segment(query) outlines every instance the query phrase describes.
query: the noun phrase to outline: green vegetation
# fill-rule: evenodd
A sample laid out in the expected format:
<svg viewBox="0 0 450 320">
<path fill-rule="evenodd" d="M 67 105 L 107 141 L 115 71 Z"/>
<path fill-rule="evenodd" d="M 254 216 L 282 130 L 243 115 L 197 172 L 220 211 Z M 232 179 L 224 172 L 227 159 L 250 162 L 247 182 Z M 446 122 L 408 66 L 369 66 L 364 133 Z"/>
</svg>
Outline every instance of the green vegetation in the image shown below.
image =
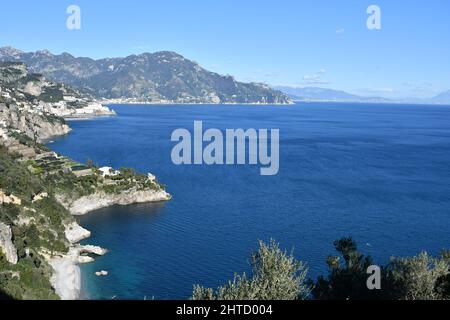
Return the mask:
<svg viewBox="0 0 450 320">
<path fill-rule="evenodd" d="M 306 283 L 307 268 L 303 263 L 296 260 L 292 254 L 289 255 L 281 250 L 276 242 L 272 240 L 268 245 L 261 242 L 259 250 L 251 256 L 253 271 L 253 275 L 251 279 L 247 278 L 246 274 L 241 276 L 235 275 L 234 280 L 216 290 L 195 285 L 192 299 L 197 300 L 287 300 L 304 299 L 308 297 L 310 289 Z"/>
<path fill-rule="evenodd" d="M 15 122 L 6 123 L 7 133 L 11 139 L 0 139 L 0 190 L 1 194 L 0 219 L 8 250 L 17 250 L 18 263 L 14 265 L 9 263 L 4 255 L 0 253 L 0 298 L 29 299 L 53 299 L 57 297 L 49 281 L 52 269 L 48 264 L 48 256 L 59 255 L 67 252 L 70 245 L 65 236 L 65 226 L 73 222 L 74 218 L 62 204 L 78 198 L 100 192 L 112 193 L 116 194 L 128 191 L 159 190 L 162 186 L 131 169 L 125 169 L 119 174 L 113 173 L 105 178 L 91 160 L 86 166 L 65 157 L 60 157 L 38 142 L 38 132 L 35 127 L 42 127 L 41 122 L 57 125 L 66 124 L 63 118 L 45 112 L 34 115 L 27 111 L 41 101 L 53 103 L 63 101 L 66 94 L 78 100 L 71 105 L 75 107 L 86 106 L 90 98 L 62 85 L 42 81 L 42 76 L 38 74 L 28 74 L 25 65 L 13 63 L 0 63 L 0 79 L 1 89 L 8 93 L 10 98 L 0 98 L 0 102 L 5 103 L 6 108 L 2 107 L 2 112 L 6 111 L 6 121 L 8 117 L 16 119 L 21 123 L 29 121 L 27 128 L 22 131 L 32 132 L 33 139 L 14 128 Z M 31 82 L 40 88 L 41 94 L 38 98 L 23 88 Z M 16 262 L 15 254 L 7 256 L 11 261 Z"/>
<path fill-rule="evenodd" d="M 415 257 L 403 258 L 394 258 L 385 266 L 381 266 L 381 290 L 368 290 L 367 281 L 370 276 L 367 272 L 369 266 L 373 265 L 372 258 L 359 252 L 356 243 L 350 238 L 344 238 L 333 243 L 339 255 L 328 257 L 327 262 L 330 271 L 327 276 L 321 276 L 315 281 L 311 279 L 305 281 L 307 270 L 302 262 L 297 261 L 292 255 L 288 255 L 280 250 L 278 245 L 272 240 L 268 246 L 261 242 L 259 251 L 252 256 L 253 276 L 250 280 L 245 275 L 241 276 L 236 275 L 234 280 L 216 290 L 199 286 L 194 286 L 192 300 L 233 300 L 237 299 L 268 300 L 316 299 L 321 300 L 361 300 L 379 299 L 402 300 L 445 300 L 450 299 L 450 252 L 445 252 L 437 258 L 430 257 L 426 252 Z"/>
<path fill-rule="evenodd" d="M 48 279 L 51 277 L 51 269 L 38 257 L 31 255 L 28 257 L 20 259 L 18 265 L 12 265 L 7 262 L 3 254 L 0 251 L 0 297 L 2 293 L 12 299 L 37 300 L 55 300 L 59 298 L 54 292 Z"/>
<path fill-rule="evenodd" d="M 407 300 L 446 300 L 450 299 L 450 256 L 449 252 L 444 252 L 440 257 L 436 258 L 431 257 L 425 252 L 415 257 L 407 258 L 393 258 L 390 263 L 384 271 L 386 280 L 387 290 L 385 298 Z"/>
<path fill-rule="evenodd" d="M 317 299 L 332 299 L 336 300 L 349 299 L 380 299 L 403 300 L 425 300 L 450 299 L 449 287 L 450 283 L 450 256 L 447 252 L 436 258 L 432 258 L 425 252 L 416 257 L 400 258 L 393 257 L 387 265 L 381 268 L 381 290 L 368 290 L 366 284 L 368 276 L 367 268 L 374 264 L 371 258 L 359 252 L 356 243 L 350 238 L 345 238 L 335 242 L 335 247 L 340 256 L 330 257 L 327 262 L 331 273 L 326 277 L 320 276 L 314 285 L 313 296 Z M 340 264 L 341 256 L 344 260 L 344 265 Z"/>
<path fill-rule="evenodd" d="M 374 264 L 371 257 L 365 256 L 358 251 L 356 243 L 350 238 L 344 238 L 334 242 L 334 246 L 339 254 L 338 256 L 330 256 L 327 260 L 327 264 L 330 270 L 330 274 L 325 277 L 320 275 L 314 286 L 312 293 L 315 298 L 321 300 L 335 300 L 358 299 L 365 299 L 376 298 L 379 294 L 379 290 L 368 290 L 366 283 L 368 276 L 367 271 L 368 267 Z M 342 265 L 342 259 L 344 260 Z"/>
<path fill-rule="evenodd" d="M 154 181 L 150 181 L 146 175 L 136 173 L 132 168 L 121 168 L 119 174 L 103 177 L 97 167 L 94 165 L 92 160 L 88 160 L 86 165 L 74 162 L 67 158 L 61 157 L 58 159 L 49 159 L 50 157 L 35 161 L 28 161 L 29 170 L 34 174 L 44 175 L 47 187 L 55 194 L 63 195 L 70 199 L 75 199 L 93 194 L 93 193 L 102 191 L 108 194 L 118 194 L 125 191 L 134 190 L 140 191 L 149 190 L 160 190 L 165 187 Z M 92 170 L 85 175 L 77 176 L 76 174 L 88 170 Z"/>
<path fill-rule="evenodd" d="M 115 194 L 131 190 L 159 190 L 163 187 L 145 175 L 136 173 L 133 169 L 123 168 L 119 173 L 104 177 L 91 160 L 86 166 L 50 152 L 35 141 L 20 133 L 12 133 L 12 137 L 22 144 L 36 149 L 38 156 L 33 160 L 22 160 L 19 156 L 8 153 L 7 148 L 0 145 L 0 191 L 17 202 L 0 204 L 0 221 L 10 227 L 13 235 L 12 241 L 17 251 L 19 260 L 17 265 L 10 265 L 2 254 L 0 258 L 0 295 L 18 299 L 52 299 L 56 297 L 49 281 L 51 273 L 51 268 L 42 255 L 44 253 L 52 255 L 56 254 L 67 253 L 69 245 L 65 236 L 65 224 L 70 222 L 74 219 L 66 209 L 57 201 L 57 197 L 64 197 L 72 200 L 99 192 Z"/>
<path fill-rule="evenodd" d="M 0 146 L 0 190 L 8 195 L 13 195 L 21 199 L 23 205 L 5 204 L 0 204 L 0 221 L 11 227 L 13 238 L 13 243 L 17 250 L 19 260 L 17 265 L 12 265 L 7 262 L 4 255 L 0 253 L 0 290 L 2 294 L 15 299 L 53 299 L 57 298 L 50 284 L 51 268 L 40 254 L 43 250 L 53 253 L 67 252 L 68 248 L 67 240 L 65 239 L 63 221 L 73 219 L 70 215 L 56 200 L 53 195 L 33 203 L 34 196 L 42 192 L 50 192 L 44 178 L 33 174 L 28 169 L 26 163 L 16 161 L 4 148 Z"/>
<path fill-rule="evenodd" d="M 11 131 L 13 132 L 10 132 L 10 137 L 17 140 L 20 143 L 29 147 L 36 148 L 37 148 L 43 151 L 50 151 L 50 149 L 43 145 L 44 144 L 39 143 L 34 139 L 33 139 L 26 135 L 15 131 Z"/>
<path fill-rule="evenodd" d="M 49 87 L 45 88 L 45 91 L 37 98 L 40 100 L 45 102 L 54 103 L 64 100 L 64 97 L 62 92 L 58 86 L 53 86 L 55 87 Z"/>
<path fill-rule="evenodd" d="M 43 189 L 42 182 L 38 177 L 32 175 L 25 166 L 20 164 L 10 155 L 9 155 L 4 147 L 0 146 L 0 166 L 2 170 L 0 177 L 0 188 L 7 192 L 15 195 L 26 201 L 31 201 L 34 195 L 38 193 Z"/>
</svg>

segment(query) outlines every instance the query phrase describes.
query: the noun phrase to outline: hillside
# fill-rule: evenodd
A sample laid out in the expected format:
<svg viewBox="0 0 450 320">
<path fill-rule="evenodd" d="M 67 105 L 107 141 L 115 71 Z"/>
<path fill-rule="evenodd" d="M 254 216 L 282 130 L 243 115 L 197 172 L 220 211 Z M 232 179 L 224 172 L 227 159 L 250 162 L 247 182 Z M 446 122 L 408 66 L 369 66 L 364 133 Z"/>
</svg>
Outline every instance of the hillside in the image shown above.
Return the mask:
<svg viewBox="0 0 450 320">
<path fill-rule="evenodd" d="M 292 102 L 286 95 L 263 84 L 238 82 L 232 76 L 223 76 L 206 70 L 197 64 L 174 52 L 167 52 L 145 53 L 138 55 L 133 55 L 123 58 L 109 58 L 97 60 L 89 58 L 78 58 L 66 53 L 55 55 L 46 50 L 27 53 L 8 47 L 0 48 L 0 61 L 20 61 L 28 65 L 31 71 L 42 74 L 56 81 L 73 86 L 98 98 L 111 99 L 121 99 L 139 102 L 162 103 L 219 103 L 286 104 Z"/>
<path fill-rule="evenodd" d="M 38 142 L 39 141 L 68 133 L 71 129 L 62 117 L 89 116 L 112 114 L 110 110 L 91 100 L 91 97 L 61 84 L 46 80 L 42 75 L 29 73 L 24 63 L 0 63 L 0 299 L 77 299 L 80 288 L 79 264 L 93 262 L 93 256 L 106 254 L 106 250 L 93 246 L 79 245 L 80 241 L 90 236 L 90 232 L 80 227 L 73 216 L 111 205 L 124 205 L 135 203 L 170 200 L 170 196 L 152 175 L 139 174 L 131 169 L 96 168 L 91 164 L 85 165 L 53 152 Z"/>
</svg>

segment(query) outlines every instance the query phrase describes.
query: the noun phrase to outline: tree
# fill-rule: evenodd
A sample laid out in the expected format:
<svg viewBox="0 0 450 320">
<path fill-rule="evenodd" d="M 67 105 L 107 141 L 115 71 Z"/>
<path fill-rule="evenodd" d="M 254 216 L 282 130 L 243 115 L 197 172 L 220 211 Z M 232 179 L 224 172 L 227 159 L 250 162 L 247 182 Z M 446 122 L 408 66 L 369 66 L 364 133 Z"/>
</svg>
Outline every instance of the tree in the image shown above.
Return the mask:
<svg viewBox="0 0 450 320">
<path fill-rule="evenodd" d="M 374 264 L 370 256 L 365 256 L 359 252 L 355 241 L 349 237 L 334 242 L 335 249 L 341 256 L 330 256 L 327 260 L 327 264 L 330 270 L 330 274 L 326 277 L 320 275 L 317 282 L 310 281 L 314 286 L 312 292 L 314 298 L 321 300 L 338 300 L 361 299 L 371 299 L 379 297 L 380 291 L 376 290 L 369 290 L 366 284 L 368 276 L 367 271 L 368 267 Z M 341 257 L 344 261 L 344 265 L 341 264 Z"/>
<path fill-rule="evenodd" d="M 289 255 L 281 250 L 275 241 L 271 240 L 268 245 L 260 241 L 260 249 L 251 256 L 252 271 L 253 275 L 251 279 L 247 278 L 246 274 L 241 275 L 235 275 L 234 279 L 226 285 L 220 287 L 216 290 L 199 286 L 194 287 L 192 299 L 195 300 L 285 300 L 306 299 L 310 293 L 310 288 L 305 284 L 308 268 L 301 262 L 296 260 L 292 253 Z"/>
<path fill-rule="evenodd" d="M 449 293 L 450 283 L 450 254 L 444 252 L 440 257 L 436 258 L 430 257 L 425 251 L 416 257 L 402 258 L 392 258 L 386 269 L 387 289 L 387 298 L 399 300 L 434 300 L 447 299 L 450 297 Z"/>
</svg>

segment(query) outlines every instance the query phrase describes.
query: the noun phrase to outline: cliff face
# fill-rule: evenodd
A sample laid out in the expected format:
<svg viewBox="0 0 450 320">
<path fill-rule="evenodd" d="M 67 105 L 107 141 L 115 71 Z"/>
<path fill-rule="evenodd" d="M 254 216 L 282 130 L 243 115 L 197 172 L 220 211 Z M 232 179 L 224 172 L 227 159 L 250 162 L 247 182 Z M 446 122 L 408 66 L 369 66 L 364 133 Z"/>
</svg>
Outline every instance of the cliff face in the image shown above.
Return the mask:
<svg viewBox="0 0 450 320">
<path fill-rule="evenodd" d="M 62 205 L 74 215 L 82 215 L 103 208 L 115 205 L 126 205 L 151 202 L 169 201 L 171 198 L 170 194 L 163 190 L 150 190 L 138 191 L 133 189 L 117 194 L 108 194 L 104 192 L 99 192 L 73 200 L 70 200 L 59 197 L 59 200 Z"/>
<path fill-rule="evenodd" d="M 12 241 L 12 232 L 10 227 L 1 222 L 0 223 L 0 251 L 2 251 L 5 256 L 7 261 L 12 264 L 17 264 L 18 260 L 17 251 Z"/>
<path fill-rule="evenodd" d="M 65 122 L 63 117 L 85 117 L 101 115 L 112 115 L 116 113 L 95 102 L 92 97 L 88 95 L 84 95 L 79 92 L 61 84 L 54 83 L 45 79 L 42 75 L 29 73 L 25 65 L 21 63 L 6 62 L 0 64 L 0 126 L 13 128 L 22 132 L 33 139 L 42 140 L 55 136 L 67 134 L 70 130 L 69 126 Z"/>
<path fill-rule="evenodd" d="M 0 119 L 6 122 L 9 126 L 22 132 L 26 135 L 35 140 L 45 140 L 55 136 L 60 136 L 69 133 L 71 129 L 62 118 L 58 118 L 48 115 L 24 111 L 17 108 L 4 106 L 3 108 L 0 108 Z"/>
</svg>

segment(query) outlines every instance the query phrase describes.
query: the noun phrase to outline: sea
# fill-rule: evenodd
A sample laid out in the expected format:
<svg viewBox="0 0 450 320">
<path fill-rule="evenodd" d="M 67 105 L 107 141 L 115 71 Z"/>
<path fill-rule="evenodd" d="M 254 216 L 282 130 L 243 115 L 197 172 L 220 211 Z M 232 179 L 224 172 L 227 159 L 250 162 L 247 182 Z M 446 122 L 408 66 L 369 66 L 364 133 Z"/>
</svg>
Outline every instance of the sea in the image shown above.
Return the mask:
<svg viewBox="0 0 450 320">
<path fill-rule="evenodd" d="M 425 251 L 437 256 L 443 248 L 450 248 L 450 106 L 384 104 L 320 103 L 301 103 L 287 106 L 215 105 L 111 105 L 118 116 L 69 122 L 74 131 L 50 144 L 53 150 L 84 163 L 90 158 L 97 166 L 131 167 L 142 173 L 153 172 L 174 198 L 168 202 L 114 207 L 98 210 L 79 218 L 80 224 L 92 232 L 92 237 L 84 242 L 107 248 L 109 253 L 82 267 L 82 299 L 187 299 L 191 296 L 194 283 L 215 288 L 233 278 L 234 273 L 251 273 L 250 254 L 258 248 L 258 242 L 273 239 L 284 249 L 306 263 L 309 269 L 308 276 L 313 279 L 328 272 L 325 258 L 336 253 L 332 242 L 343 237 L 353 237 L 362 253 L 371 255 L 377 264 L 386 264 L 392 256 L 413 256 Z M 279 173 L 272 176 L 261 176 L 259 165 L 175 165 L 170 155 L 176 143 L 170 140 L 173 131 L 180 128 L 193 132 L 194 121 L 202 121 L 204 129 L 279 129 Z M 95 271 L 108 270 L 108 277 L 96 277 Z"/>
</svg>

